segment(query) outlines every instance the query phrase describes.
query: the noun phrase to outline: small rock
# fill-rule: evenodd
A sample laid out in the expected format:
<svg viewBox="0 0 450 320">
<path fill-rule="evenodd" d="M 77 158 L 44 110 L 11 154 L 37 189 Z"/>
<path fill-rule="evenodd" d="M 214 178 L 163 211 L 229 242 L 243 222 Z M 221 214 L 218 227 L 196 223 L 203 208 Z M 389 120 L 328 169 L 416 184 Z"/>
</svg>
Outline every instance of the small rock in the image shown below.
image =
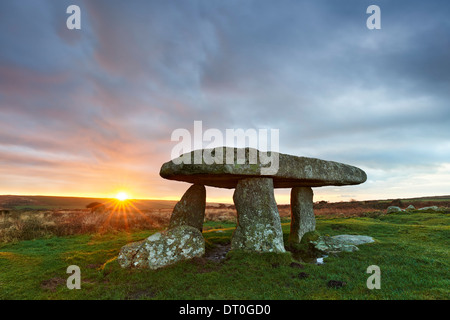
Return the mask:
<svg viewBox="0 0 450 320">
<path fill-rule="evenodd" d="M 304 267 L 303 265 L 295 262 L 292 262 L 290 265 L 291 268 L 296 268 L 303 269 Z"/>
<path fill-rule="evenodd" d="M 337 280 L 330 280 L 327 284 L 328 287 L 333 288 L 339 288 L 345 286 L 346 286 L 346 282 L 341 281 Z"/>
<path fill-rule="evenodd" d="M 409 205 L 406 209 L 407 211 L 410 210 L 415 210 L 415 207 L 413 205 Z"/>
<path fill-rule="evenodd" d="M 316 241 L 311 242 L 317 250 L 328 253 L 351 252 L 357 251 L 360 249 L 356 246 L 358 245 L 375 242 L 372 237 L 359 235 L 338 235 L 332 237 L 326 236 L 322 236 Z"/>
<path fill-rule="evenodd" d="M 388 214 L 393 213 L 401 212 L 403 211 L 400 207 L 396 206 L 390 206 L 387 208 L 387 212 Z"/>
<path fill-rule="evenodd" d="M 359 245 L 369 243 L 373 243 L 374 239 L 373 238 L 369 236 L 359 235 L 338 235 L 331 237 L 335 240 L 346 244 Z"/>
<path fill-rule="evenodd" d="M 420 208 L 417 210 L 424 211 L 439 211 L 439 208 L 436 206 L 431 206 L 427 207 Z"/>
<path fill-rule="evenodd" d="M 302 272 L 298 274 L 298 278 L 300 279 L 304 279 L 310 276 L 308 275 L 310 274 L 304 273 L 306 272 Z"/>
</svg>

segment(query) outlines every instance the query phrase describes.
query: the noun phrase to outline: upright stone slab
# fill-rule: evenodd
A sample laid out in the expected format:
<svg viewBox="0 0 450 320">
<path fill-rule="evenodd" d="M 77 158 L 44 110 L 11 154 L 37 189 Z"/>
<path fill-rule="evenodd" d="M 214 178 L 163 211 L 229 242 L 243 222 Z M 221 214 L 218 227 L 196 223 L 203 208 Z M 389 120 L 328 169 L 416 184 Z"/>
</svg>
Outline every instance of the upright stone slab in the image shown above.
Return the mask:
<svg viewBox="0 0 450 320">
<path fill-rule="evenodd" d="M 170 221 L 169 225 L 169 229 L 175 228 L 179 226 L 187 225 L 193 227 L 197 229 L 201 232 L 202 231 L 205 214 L 206 198 L 206 190 L 204 185 L 194 184 L 187 190 L 179 202 L 175 205 Z"/>
<path fill-rule="evenodd" d="M 233 197 L 237 212 L 238 224 L 236 229 L 233 234 L 231 246 L 232 250 L 240 249 L 245 250 L 263 252 L 285 252 L 283 237 L 279 215 L 276 202 L 274 197 L 273 182 L 272 178 L 250 178 L 241 180 L 237 184 Z"/>
<path fill-rule="evenodd" d="M 291 191 L 291 222 L 289 240 L 290 243 L 300 243 L 302 238 L 305 233 L 315 230 L 316 223 L 313 208 L 313 190 L 309 187 L 294 187 Z"/>
</svg>

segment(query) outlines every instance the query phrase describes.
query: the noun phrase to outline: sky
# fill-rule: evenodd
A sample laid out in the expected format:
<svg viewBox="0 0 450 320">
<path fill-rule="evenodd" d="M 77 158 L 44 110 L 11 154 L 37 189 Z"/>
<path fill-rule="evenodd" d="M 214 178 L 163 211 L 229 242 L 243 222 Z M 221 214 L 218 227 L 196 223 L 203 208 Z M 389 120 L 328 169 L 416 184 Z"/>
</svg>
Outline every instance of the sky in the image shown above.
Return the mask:
<svg viewBox="0 0 450 320">
<path fill-rule="evenodd" d="M 104 1 L 52 0 L 2 0 L 0 6 L 0 194 L 59 195 L 110 197 L 123 190 L 133 198 L 178 200 L 189 187 L 188 183 L 165 180 L 158 175 L 161 165 L 171 159 L 171 151 L 178 142 L 171 141 L 172 132 L 181 127 L 193 132 L 194 121 L 202 121 L 203 129 L 279 129 L 279 152 L 341 162 L 359 167 L 367 173 L 367 182 L 356 186 L 314 188 L 315 200 L 339 201 L 401 198 L 450 194 L 450 8 L 450 1 L 362 0 L 335 1 L 265 0 Z M 68 30 L 66 8 L 74 4 L 81 9 L 81 30 Z M 381 12 L 381 29 L 369 30 L 366 25 L 368 5 L 379 5 Z M 232 191 L 207 187 L 207 201 L 232 203 Z M 289 203 L 289 189 L 276 189 L 277 203 Z"/>
</svg>

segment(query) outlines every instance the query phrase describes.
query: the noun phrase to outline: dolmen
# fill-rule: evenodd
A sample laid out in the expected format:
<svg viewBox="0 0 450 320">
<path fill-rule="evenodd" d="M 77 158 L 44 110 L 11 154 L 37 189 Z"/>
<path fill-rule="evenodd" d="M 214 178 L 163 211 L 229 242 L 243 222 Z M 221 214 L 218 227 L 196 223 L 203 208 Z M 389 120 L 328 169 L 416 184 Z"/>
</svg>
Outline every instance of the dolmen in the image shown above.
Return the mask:
<svg viewBox="0 0 450 320">
<path fill-rule="evenodd" d="M 272 152 L 263 152 L 256 149 L 220 147 L 221 148 L 195 150 L 163 164 L 160 171 L 160 176 L 166 179 L 188 182 L 192 184 L 174 208 L 167 231 L 152 236 L 141 242 L 129 244 L 122 248 L 118 260 L 121 267 L 139 267 L 155 269 L 182 260 L 204 255 L 204 240 L 201 234 L 205 215 L 206 193 L 205 186 L 234 189 L 233 199 L 237 213 L 237 226 L 232 236 L 231 250 L 239 250 L 281 253 L 285 252 L 280 219 L 274 195 L 274 188 L 291 188 L 291 222 L 288 242 L 292 244 L 300 243 L 304 234 L 315 230 L 316 223 L 313 208 L 313 187 L 355 185 L 365 182 L 367 177 L 364 171 L 356 167 L 336 162 Z M 174 237 L 176 233 L 181 239 Z M 272 159 L 270 164 L 266 159 Z"/>
</svg>

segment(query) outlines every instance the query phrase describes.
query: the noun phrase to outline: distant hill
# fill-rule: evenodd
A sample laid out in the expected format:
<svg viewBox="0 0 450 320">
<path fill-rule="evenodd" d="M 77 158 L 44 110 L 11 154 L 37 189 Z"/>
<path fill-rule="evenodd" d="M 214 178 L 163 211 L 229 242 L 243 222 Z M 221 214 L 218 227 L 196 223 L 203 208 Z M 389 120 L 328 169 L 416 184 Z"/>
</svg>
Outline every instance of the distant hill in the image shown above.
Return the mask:
<svg viewBox="0 0 450 320">
<path fill-rule="evenodd" d="M 56 196 L 29 196 L 7 195 L 0 195 L 0 207 L 11 209 L 23 209 L 27 208 L 32 209 L 83 209 L 90 203 L 95 202 L 106 203 L 115 201 L 115 199 L 103 198 L 66 197 Z M 158 209 L 168 209 L 173 208 L 177 201 L 161 200 L 140 200 L 133 200 L 133 204 L 140 210 Z"/>
<path fill-rule="evenodd" d="M 70 197 L 52 196 L 30 196 L 8 195 L 0 195 L 0 208 L 11 209 L 77 209 L 84 209 L 90 203 L 95 202 L 106 203 L 116 201 L 115 199 L 103 198 Z M 339 202 L 332 203 L 324 201 L 316 202 L 313 208 L 318 209 L 328 207 L 344 208 L 357 206 L 369 209 L 385 209 L 390 205 L 403 206 L 405 207 L 410 204 L 420 207 L 435 205 L 440 206 L 450 206 L 450 195 L 445 196 L 431 196 L 412 198 L 394 199 L 359 201 Z M 162 200 L 154 200 L 138 199 L 132 201 L 133 205 L 141 210 L 145 210 L 172 209 L 178 201 Z M 220 208 L 224 207 L 234 208 L 234 205 L 230 204 L 207 203 L 207 208 Z M 279 208 L 287 208 L 290 204 L 279 204 Z"/>
</svg>

